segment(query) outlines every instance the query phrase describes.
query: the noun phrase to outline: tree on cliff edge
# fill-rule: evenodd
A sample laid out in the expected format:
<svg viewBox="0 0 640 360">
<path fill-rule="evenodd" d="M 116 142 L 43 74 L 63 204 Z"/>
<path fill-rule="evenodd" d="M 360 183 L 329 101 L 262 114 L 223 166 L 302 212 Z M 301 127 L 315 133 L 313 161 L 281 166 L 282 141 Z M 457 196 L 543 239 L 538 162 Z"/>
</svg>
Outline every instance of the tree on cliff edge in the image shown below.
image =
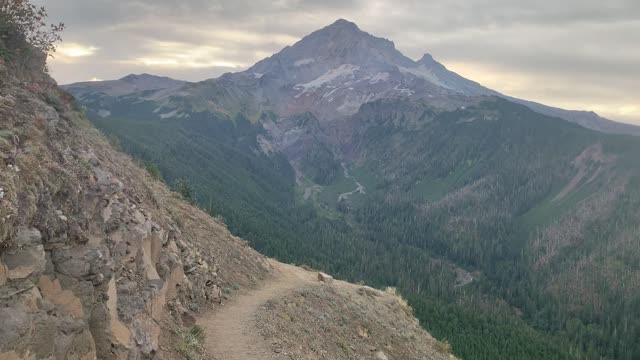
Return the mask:
<svg viewBox="0 0 640 360">
<path fill-rule="evenodd" d="M 66 26 L 62 23 L 48 25 L 45 21 L 47 17 L 47 10 L 43 7 L 38 7 L 30 3 L 30 0 L 0 0 L 0 39 L 4 44 L 4 49 L 0 49 L 0 55 L 7 55 L 6 43 L 11 41 L 17 37 L 25 39 L 31 45 L 50 55 L 56 50 L 55 44 L 61 40 L 60 34 Z"/>
</svg>

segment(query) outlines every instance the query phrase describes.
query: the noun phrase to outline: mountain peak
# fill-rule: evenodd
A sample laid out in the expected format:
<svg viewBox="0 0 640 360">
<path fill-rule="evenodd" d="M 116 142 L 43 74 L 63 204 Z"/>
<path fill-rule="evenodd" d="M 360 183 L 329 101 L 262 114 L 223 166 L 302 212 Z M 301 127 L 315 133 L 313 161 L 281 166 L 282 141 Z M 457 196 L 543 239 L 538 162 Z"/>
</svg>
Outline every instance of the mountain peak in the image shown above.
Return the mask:
<svg viewBox="0 0 640 360">
<path fill-rule="evenodd" d="M 266 59 L 259 62 L 245 72 L 252 76 L 261 76 L 268 73 L 274 73 L 281 77 L 298 84 L 310 81 L 333 69 L 336 69 L 344 65 L 351 65 L 373 72 L 380 72 L 396 65 L 409 67 L 415 63 L 403 55 L 396 49 L 394 43 L 387 39 L 376 37 L 362 30 L 353 22 L 343 19 L 338 19 L 333 23 L 306 36 L 295 44 Z"/>
<path fill-rule="evenodd" d="M 421 63 L 430 63 L 435 62 L 435 60 L 431 54 L 427 53 L 425 53 L 421 59 L 416 62 Z"/>
<path fill-rule="evenodd" d="M 327 27 L 328 28 L 337 28 L 350 30 L 361 31 L 357 25 L 356 23 L 341 18 L 336 21 L 332 24 Z"/>
<path fill-rule="evenodd" d="M 130 74 L 120 79 L 120 80 L 127 81 L 133 81 L 147 79 L 164 79 L 164 77 L 153 75 L 147 73 L 143 73 L 141 74 Z"/>
</svg>

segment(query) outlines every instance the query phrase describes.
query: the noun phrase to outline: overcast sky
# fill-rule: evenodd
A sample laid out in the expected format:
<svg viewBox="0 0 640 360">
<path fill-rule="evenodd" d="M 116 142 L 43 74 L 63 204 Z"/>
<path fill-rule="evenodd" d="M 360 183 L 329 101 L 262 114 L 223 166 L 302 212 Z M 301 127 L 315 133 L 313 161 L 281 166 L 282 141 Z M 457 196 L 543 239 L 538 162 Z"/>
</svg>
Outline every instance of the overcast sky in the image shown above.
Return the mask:
<svg viewBox="0 0 640 360">
<path fill-rule="evenodd" d="M 528 1 L 506 0 L 323 0 L 36 0 L 48 8 L 51 20 L 65 22 L 68 27 L 64 34 L 65 40 L 51 64 L 53 74 L 60 84 L 97 79 L 115 79 L 131 73 L 149 73 L 194 81 L 215 77 L 230 71 L 239 71 L 295 42 L 305 35 L 342 18 L 355 22 L 365 31 L 394 41 L 397 48 L 411 58 L 417 59 L 427 52 L 451 69 L 486 86 L 510 95 L 570 109 L 592 110 L 612 119 L 640 124 L 640 0 L 544 0 Z"/>
</svg>

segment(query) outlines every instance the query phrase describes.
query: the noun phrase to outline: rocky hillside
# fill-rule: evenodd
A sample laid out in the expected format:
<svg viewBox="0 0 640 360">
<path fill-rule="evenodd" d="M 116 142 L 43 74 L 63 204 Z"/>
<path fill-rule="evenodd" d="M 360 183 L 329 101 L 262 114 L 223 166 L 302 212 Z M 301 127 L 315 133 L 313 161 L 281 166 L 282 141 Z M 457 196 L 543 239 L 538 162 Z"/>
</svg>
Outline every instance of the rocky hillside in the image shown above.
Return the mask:
<svg viewBox="0 0 640 360">
<path fill-rule="evenodd" d="M 74 99 L 62 90 L 43 72 L 45 56 L 37 53 L 19 62 L 0 61 L 0 173 L 0 330 L 0 359 L 142 359 L 205 356 L 185 341 L 197 317 L 222 307 L 229 300 L 273 276 L 273 265 L 244 241 L 231 235 L 224 225 L 188 203 L 140 167 L 128 156 L 116 151 L 77 109 Z"/>
<path fill-rule="evenodd" d="M 230 235 L 224 225 L 183 201 L 131 161 L 129 157 L 115 151 L 75 108 L 73 99 L 42 73 L 44 57 L 31 60 L 25 76 L 15 77 L 12 63 L 1 63 L 0 68 L 0 149 L 3 169 L 0 173 L 0 241 L 2 245 L 0 265 L 0 353 L 9 352 L 21 358 L 104 359 L 150 358 L 157 352 L 161 325 L 168 317 L 174 323 L 192 322 L 193 314 L 221 302 L 224 292 L 251 286 L 270 272 L 270 265 L 243 241 Z"/>
</svg>

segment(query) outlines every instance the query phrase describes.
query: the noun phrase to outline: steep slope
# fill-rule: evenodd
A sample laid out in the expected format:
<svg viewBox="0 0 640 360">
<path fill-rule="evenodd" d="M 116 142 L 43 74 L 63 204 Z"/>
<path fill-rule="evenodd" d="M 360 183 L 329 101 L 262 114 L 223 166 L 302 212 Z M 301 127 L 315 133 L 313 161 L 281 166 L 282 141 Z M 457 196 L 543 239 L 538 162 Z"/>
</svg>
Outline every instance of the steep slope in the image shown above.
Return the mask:
<svg viewBox="0 0 640 360">
<path fill-rule="evenodd" d="M 270 265 L 243 241 L 232 236 L 223 225 L 196 208 L 189 206 L 133 163 L 130 158 L 113 150 L 103 138 L 74 108 L 73 99 L 59 89 L 42 71 L 45 56 L 24 61 L 28 68 L 15 71 L 13 63 L 1 63 L 0 68 L 0 110 L 1 126 L 0 151 L 2 158 L 0 213 L 0 321 L 4 324 L 0 329 L 0 353 L 5 358 L 107 359 L 150 358 L 159 350 L 159 338 L 164 322 L 180 324 L 193 316 L 193 311 L 219 303 L 222 289 L 250 287 L 271 271 Z M 17 79 L 13 74 L 26 74 Z"/>
</svg>

